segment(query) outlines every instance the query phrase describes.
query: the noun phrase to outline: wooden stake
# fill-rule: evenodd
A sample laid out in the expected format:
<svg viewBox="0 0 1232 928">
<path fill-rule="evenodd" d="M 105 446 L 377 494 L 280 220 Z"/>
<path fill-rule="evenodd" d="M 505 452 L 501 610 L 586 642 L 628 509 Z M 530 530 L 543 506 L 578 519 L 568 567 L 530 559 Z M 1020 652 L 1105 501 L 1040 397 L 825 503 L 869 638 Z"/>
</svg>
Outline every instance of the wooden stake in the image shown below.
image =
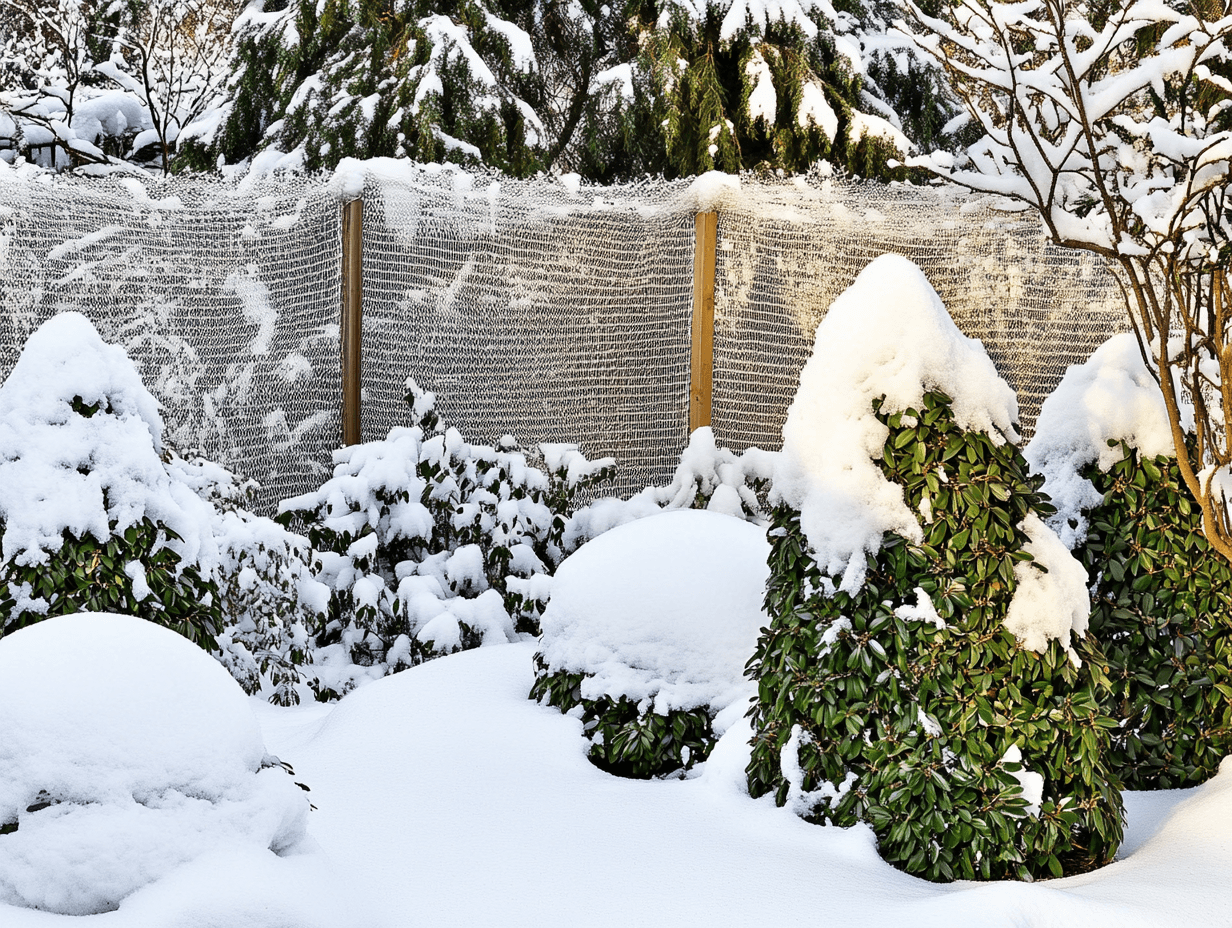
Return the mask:
<svg viewBox="0 0 1232 928">
<path fill-rule="evenodd" d="M 691 333 L 691 378 L 689 420 L 689 431 L 711 424 L 712 401 L 716 248 L 717 244 L 717 212 L 697 213 L 695 220 L 695 247 Z"/>
<path fill-rule="evenodd" d="M 362 336 L 362 231 L 363 200 L 354 200 L 343 206 L 342 237 L 341 337 L 342 407 L 342 439 L 344 445 L 353 445 L 361 442 Z"/>
</svg>

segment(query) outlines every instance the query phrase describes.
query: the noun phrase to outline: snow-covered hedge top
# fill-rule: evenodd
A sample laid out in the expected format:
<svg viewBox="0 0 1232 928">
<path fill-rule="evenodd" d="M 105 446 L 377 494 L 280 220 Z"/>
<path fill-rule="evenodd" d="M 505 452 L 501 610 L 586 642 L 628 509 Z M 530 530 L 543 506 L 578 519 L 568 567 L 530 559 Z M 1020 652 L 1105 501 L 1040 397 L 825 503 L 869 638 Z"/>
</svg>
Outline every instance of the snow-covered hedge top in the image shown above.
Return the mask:
<svg viewBox="0 0 1232 928">
<path fill-rule="evenodd" d="M 1080 475 L 1083 469 L 1094 462 L 1104 472 L 1122 459 L 1119 443 L 1123 441 L 1147 458 L 1175 454 L 1170 427 L 1159 384 L 1147 368 L 1135 337 L 1127 332 L 1111 337 L 1084 364 L 1070 366 L 1060 384 L 1043 404 L 1034 435 L 1023 454 L 1033 470 L 1047 477 L 1043 488 L 1058 510 L 1049 522 L 1070 550 L 1087 537 L 1087 521 L 1082 511 L 1098 505 L 1103 498 L 1091 482 Z"/>
<path fill-rule="evenodd" d="M 938 390 L 952 398 L 955 420 L 963 429 L 985 431 L 994 441 L 1017 440 L 1018 407 L 1014 392 L 998 374 L 979 341 L 965 337 L 957 328 L 923 273 L 910 259 L 885 254 L 869 264 L 846 291 L 837 298 L 818 327 L 813 352 L 805 366 L 783 430 L 784 442 L 771 501 L 785 503 L 801 511 L 801 525 L 823 572 L 842 576 L 841 589 L 855 592 L 863 582 L 866 555 L 878 551 L 883 533 L 894 532 L 914 541 L 922 538 L 919 520 L 905 505 L 901 488 L 887 481 L 875 462 L 881 458 L 888 430 L 874 415 L 872 402 L 884 396 L 883 411 L 891 413 L 922 406 L 925 391 Z"/>
<path fill-rule="evenodd" d="M 44 323 L 28 340 L 15 367 L 0 389 L 0 519 L 3 523 L 2 559 L 39 564 L 61 547 L 65 529 L 82 539 L 88 534 L 103 542 L 110 537 L 113 524 L 120 531 L 145 519 L 162 523 L 181 537 L 169 544 L 184 561 L 208 567 L 216 558 L 210 527 L 210 508 L 184 483 L 171 479 L 160 458 L 162 423 L 157 404 L 122 348 L 104 343 L 91 323 L 80 313 L 64 312 Z"/>
<path fill-rule="evenodd" d="M 583 672 L 582 696 L 587 699 L 624 696 L 636 702 L 652 700 L 657 712 L 708 706 L 717 712 L 750 693 L 751 684 L 742 676 L 745 664 L 755 647 L 760 628 L 768 622 L 762 609 L 770 549 L 762 528 L 737 518 L 703 510 L 682 510 L 662 513 L 615 528 L 583 546 L 561 564 L 554 578 L 551 598 L 542 620 L 541 653 L 551 671 Z"/>
<path fill-rule="evenodd" d="M 135 617 L 86 613 L 48 619 L 0 639 L 0 789 L 0 822 L 14 821 L 44 791 L 59 801 L 84 803 L 126 800 L 171 788 L 192 796 L 215 797 L 229 794 L 237 783 L 258 772 L 265 753 L 259 728 L 242 690 L 217 661 L 176 632 Z"/>
</svg>

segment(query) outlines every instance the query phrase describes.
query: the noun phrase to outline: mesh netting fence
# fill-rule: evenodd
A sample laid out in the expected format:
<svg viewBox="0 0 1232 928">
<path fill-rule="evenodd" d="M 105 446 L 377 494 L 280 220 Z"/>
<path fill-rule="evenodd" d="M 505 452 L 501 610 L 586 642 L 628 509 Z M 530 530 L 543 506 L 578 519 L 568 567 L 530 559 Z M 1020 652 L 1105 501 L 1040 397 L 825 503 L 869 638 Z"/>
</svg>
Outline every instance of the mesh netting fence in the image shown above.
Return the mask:
<svg viewBox="0 0 1232 928">
<path fill-rule="evenodd" d="M 818 324 L 832 302 L 871 260 L 884 253 L 904 254 L 920 266 L 964 334 L 981 340 L 1000 373 L 1018 393 L 1023 440 L 1030 439 L 1041 404 L 1071 364 L 1083 362 L 1105 339 L 1129 326 L 1123 299 L 1113 274 L 1093 255 L 1047 244 L 1035 215 L 1008 213 L 956 190 L 849 183 L 813 177 L 765 184 L 745 183 L 740 198 L 719 213 L 716 273 L 713 423 L 717 439 L 734 448 L 780 448 L 781 429 Z"/>
<path fill-rule="evenodd" d="M 373 440 L 408 419 L 402 384 L 407 375 L 437 394 L 441 417 L 470 440 L 492 442 L 509 433 L 521 443 L 574 442 L 590 457 L 613 456 L 618 460 L 617 490 L 630 491 L 667 478 L 686 440 L 693 252 L 693 213 L 672 207 L 684 184 L 647 184 L 579 190 L 550 182 L 526 182 L 441 171 L 407 171 L 393 179 L 369 180 L 364 197 L 363 436 Z"/>
<path fill-rule="evenodd" d="M 49 316 L 72 309 L 88 316 L 106 341 L 123 345 L 162 406 L 167 445 L 186 453 L 197 451 L 262 484 L 258 504 L 268 511 L 280 498 L 300 492 L 330 472 L 329 448 L 337 447 L 340 409 L 339 356 L 340 216 L 336 199 L 319 178 L 265 180 L 258 191 L 205 180 L 15 178 L 12 172 L 0 184 L 0 376 L 8 376 L 28 336 Z"/>
<path fill-rule="evenodd" d="M 526 447 L 547 441 L 577 442 L 588 455 L 617 457 L 621 492 L 668 480 L 687 438 L 695 198 L 686 182 L 581 188 L 550 179 L 523 181 L 428 167 L 400 166 L 395 173 L 367 175 L 364 197 L 363 439 L 372 440 L 410 419 L 403 397 L 406 377 L 435 392 L 443 419 L 470 440 L 490 442 L 510 433 Z M 342 202 L 350 182 L 324 178 L 266 178 L 248 185 L 198 179 L 53 180 L 10 173 L 0 188 L 0 377 L 10 371 L 27 336 L 49 315 L 73 308 L 91 317 L 105 339 L 124 345 L 164 409 L 169 445 L 199 451 L 262 484 L 261 508 L 314 487 L 331 469 L 330 452 L 340 441 L 339 341 Z M 1002 374 L 1019 392 L 1024 431 L 1029 436 L 1039 405 L 1064 372 L 1126 323 L 1120 293 L 1110 273 L 1092 257 L 1046 245 L 1032 216 L 1006 213 L 951 191 L 845 183 L 817 178 L 745 183 L 720 209 L 716 281 L 713 421 L 718 439 L 731 447 L 779 448 L 784 419 L 820 317 L 869 260 L 884 252 L 904 253 L 924 269 L 963 332 L 982 339 Z"/>
</svg>

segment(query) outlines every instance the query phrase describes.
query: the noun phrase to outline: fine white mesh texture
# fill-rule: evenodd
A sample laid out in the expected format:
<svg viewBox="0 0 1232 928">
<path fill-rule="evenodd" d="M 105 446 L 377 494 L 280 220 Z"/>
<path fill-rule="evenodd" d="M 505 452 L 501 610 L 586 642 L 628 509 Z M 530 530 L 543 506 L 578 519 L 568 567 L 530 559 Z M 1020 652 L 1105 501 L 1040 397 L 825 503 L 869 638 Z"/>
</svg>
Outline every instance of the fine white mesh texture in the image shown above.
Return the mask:
<svg viewBox="0 0 1232 928">
<path fill-rule="evenodd" d="M 402 385 L 407 376 L 437 395 L 441 417 L 471 441 L 492 442 L 509 433 L 525 446 L 545 441 L 578 443 L 590 458 L 614 456 L 618 464 L 616 490 L 629 492 L 669 478 L 686 440 L 693 253 L 692 211 L 673 206 L 685 184 L 642 184 L 571 191 L 557 181 L 525 181 L 444 171 L 406 170 L 393 179 L 369 180 L 364 199 L 364 439 L 378 438 L 409 419 Z"/>
<path fill-rule="evenodd" d="M 472 172 L 402 164 L 367 175 L 364 197 L 364 440 L 377 439 L 410 417 L 402 396 L 408 375 L 437 394 L 441 417 L 471 441 L 492 442 L 509 433 L 527 447 L 546 441 L 576 441 L 590 457 L 616 456 L 620 492 L 668 481 L 687 438 L 695 198 L 686 182 L 572 188 L 552 179 L 518 181 Z M 164 410 L 169 445 L 198 451 L 261 483 L 260 508 L 313 488 L 331 471 L 330 452 L 340 440 L 339 334 L 342 200 L 357 189 L 348 177 L 268 178 L 237 185 L 211 179 L 74 179 L 9 172 L 0 185 L 0 377 L 8 375 L 27 336 L 51 314 L 73 308 L 89 315 L 105 339 L 124 345 Z M 1112 275 L 1094 257 L 1046 245 L 1034 215 L 1004 213 L 955 191 L 856 184 L 818 178 L 760 182 L 747 177 L 719 211 L 713 417 L 717 438 L 733 449 L 781 447 L 781 428 L 821 316 L 868 262 L 884 252 L 904 253 L 923 268 L 964 333 L 982 339 L 1002 375 L 1018 390 L 1025 436 L 1029 436 L 1041 402 L 1066 370 L 1127 323 L 1122 298 Z"/>
<path fill-rule="evenodd" d="M 0 184 L 0 378 L 9 374 L 28 336 L 47 318 L 66 309 L 87 314 L 105 340 L 123 345 L 163 408 L 166 443 L 180 451 L 197 451 L 262 484 L 258 504 L 268 511 L 282 498 L 317 484 L 330 470 L 329 450 L 338 445 L 340 396 L 339 364 L 340 210 L 321 178 L 265 180 L 258 191 L 205 180 L 11 178 Z"/>
<path fill-rule="evenodd" d="M 1018 393 L 1023 441 L 1030 439 L 1041 404 L 1071 364 L 1083 362 L 1106 338 L 1129 327 L 1126 310 L 1116 279 L 1100 258 L 1047 243 L 1034 213 L 1007 213 L 957 190 L 853 183 L 814 176 L 760 184 L 746 178 L 738 201 L 720 212 L 718 227 L 713 415 L 716 438 L 733 449 L 781 447 L 781 429 L 818 324 L 832 302 L 870 261 L 884 253 L 904 254 L 922 268 L 962 332 L 981 340 L 1000 373 Z"/>
</svg>

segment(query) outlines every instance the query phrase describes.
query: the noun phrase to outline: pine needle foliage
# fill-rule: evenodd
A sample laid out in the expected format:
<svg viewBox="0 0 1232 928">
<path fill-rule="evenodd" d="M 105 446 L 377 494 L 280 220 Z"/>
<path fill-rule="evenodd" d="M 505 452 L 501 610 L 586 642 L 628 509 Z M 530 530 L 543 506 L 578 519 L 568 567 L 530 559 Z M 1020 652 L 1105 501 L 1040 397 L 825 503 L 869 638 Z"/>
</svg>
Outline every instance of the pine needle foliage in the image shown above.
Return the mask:
<svg viewBox="0 0 1232 928">
<path fill-rule="evenodd" d="M 1080 667 L 1054 639 L 1042 653 L 1024 649 L 1003 623 L 1017 584 L 1014 565 L 1032 560 L 1021 524 L 1030 514 L 1047 515 L 1053 510 L 1016 447 L 957 427 L 948 396 L 925 394 L 923 408 L 888 414 L 873 410 L 889 431 L 880 466 L 887 478 L 902 487 L 907 507 L 921 513 L 922 545 L 888 533 L 870 562 L 864 586 L 855 594 L 837 590 L 813 560 L 796 511 L 782 504 L 773 512 L 767 610 L 771 619 L 747 668 L 760 690 L 752 715 L 755 736 L 748 777 L 751 795 L 773 794 L 780 805 L 791 803 L 807 820 L 849 826 L 861 820 L 874 828 L 882 856 L 896 867 L 931 880 L 1037 878 L 1084 871 L 1110 861 L 1123 836 L 1119 786 L 1106 763 L 1110 729 L 1116 724 L 1103 710 L 1109 687 L 1104 658 L 1091 634 L 1072 642 Z M 1039 810 L 1029 809 L 1018 780 L 1027 771 L 1043 775 Z M 923 596 L 931 602 L 935 620 L 921 607 Z"/>
</svg>

